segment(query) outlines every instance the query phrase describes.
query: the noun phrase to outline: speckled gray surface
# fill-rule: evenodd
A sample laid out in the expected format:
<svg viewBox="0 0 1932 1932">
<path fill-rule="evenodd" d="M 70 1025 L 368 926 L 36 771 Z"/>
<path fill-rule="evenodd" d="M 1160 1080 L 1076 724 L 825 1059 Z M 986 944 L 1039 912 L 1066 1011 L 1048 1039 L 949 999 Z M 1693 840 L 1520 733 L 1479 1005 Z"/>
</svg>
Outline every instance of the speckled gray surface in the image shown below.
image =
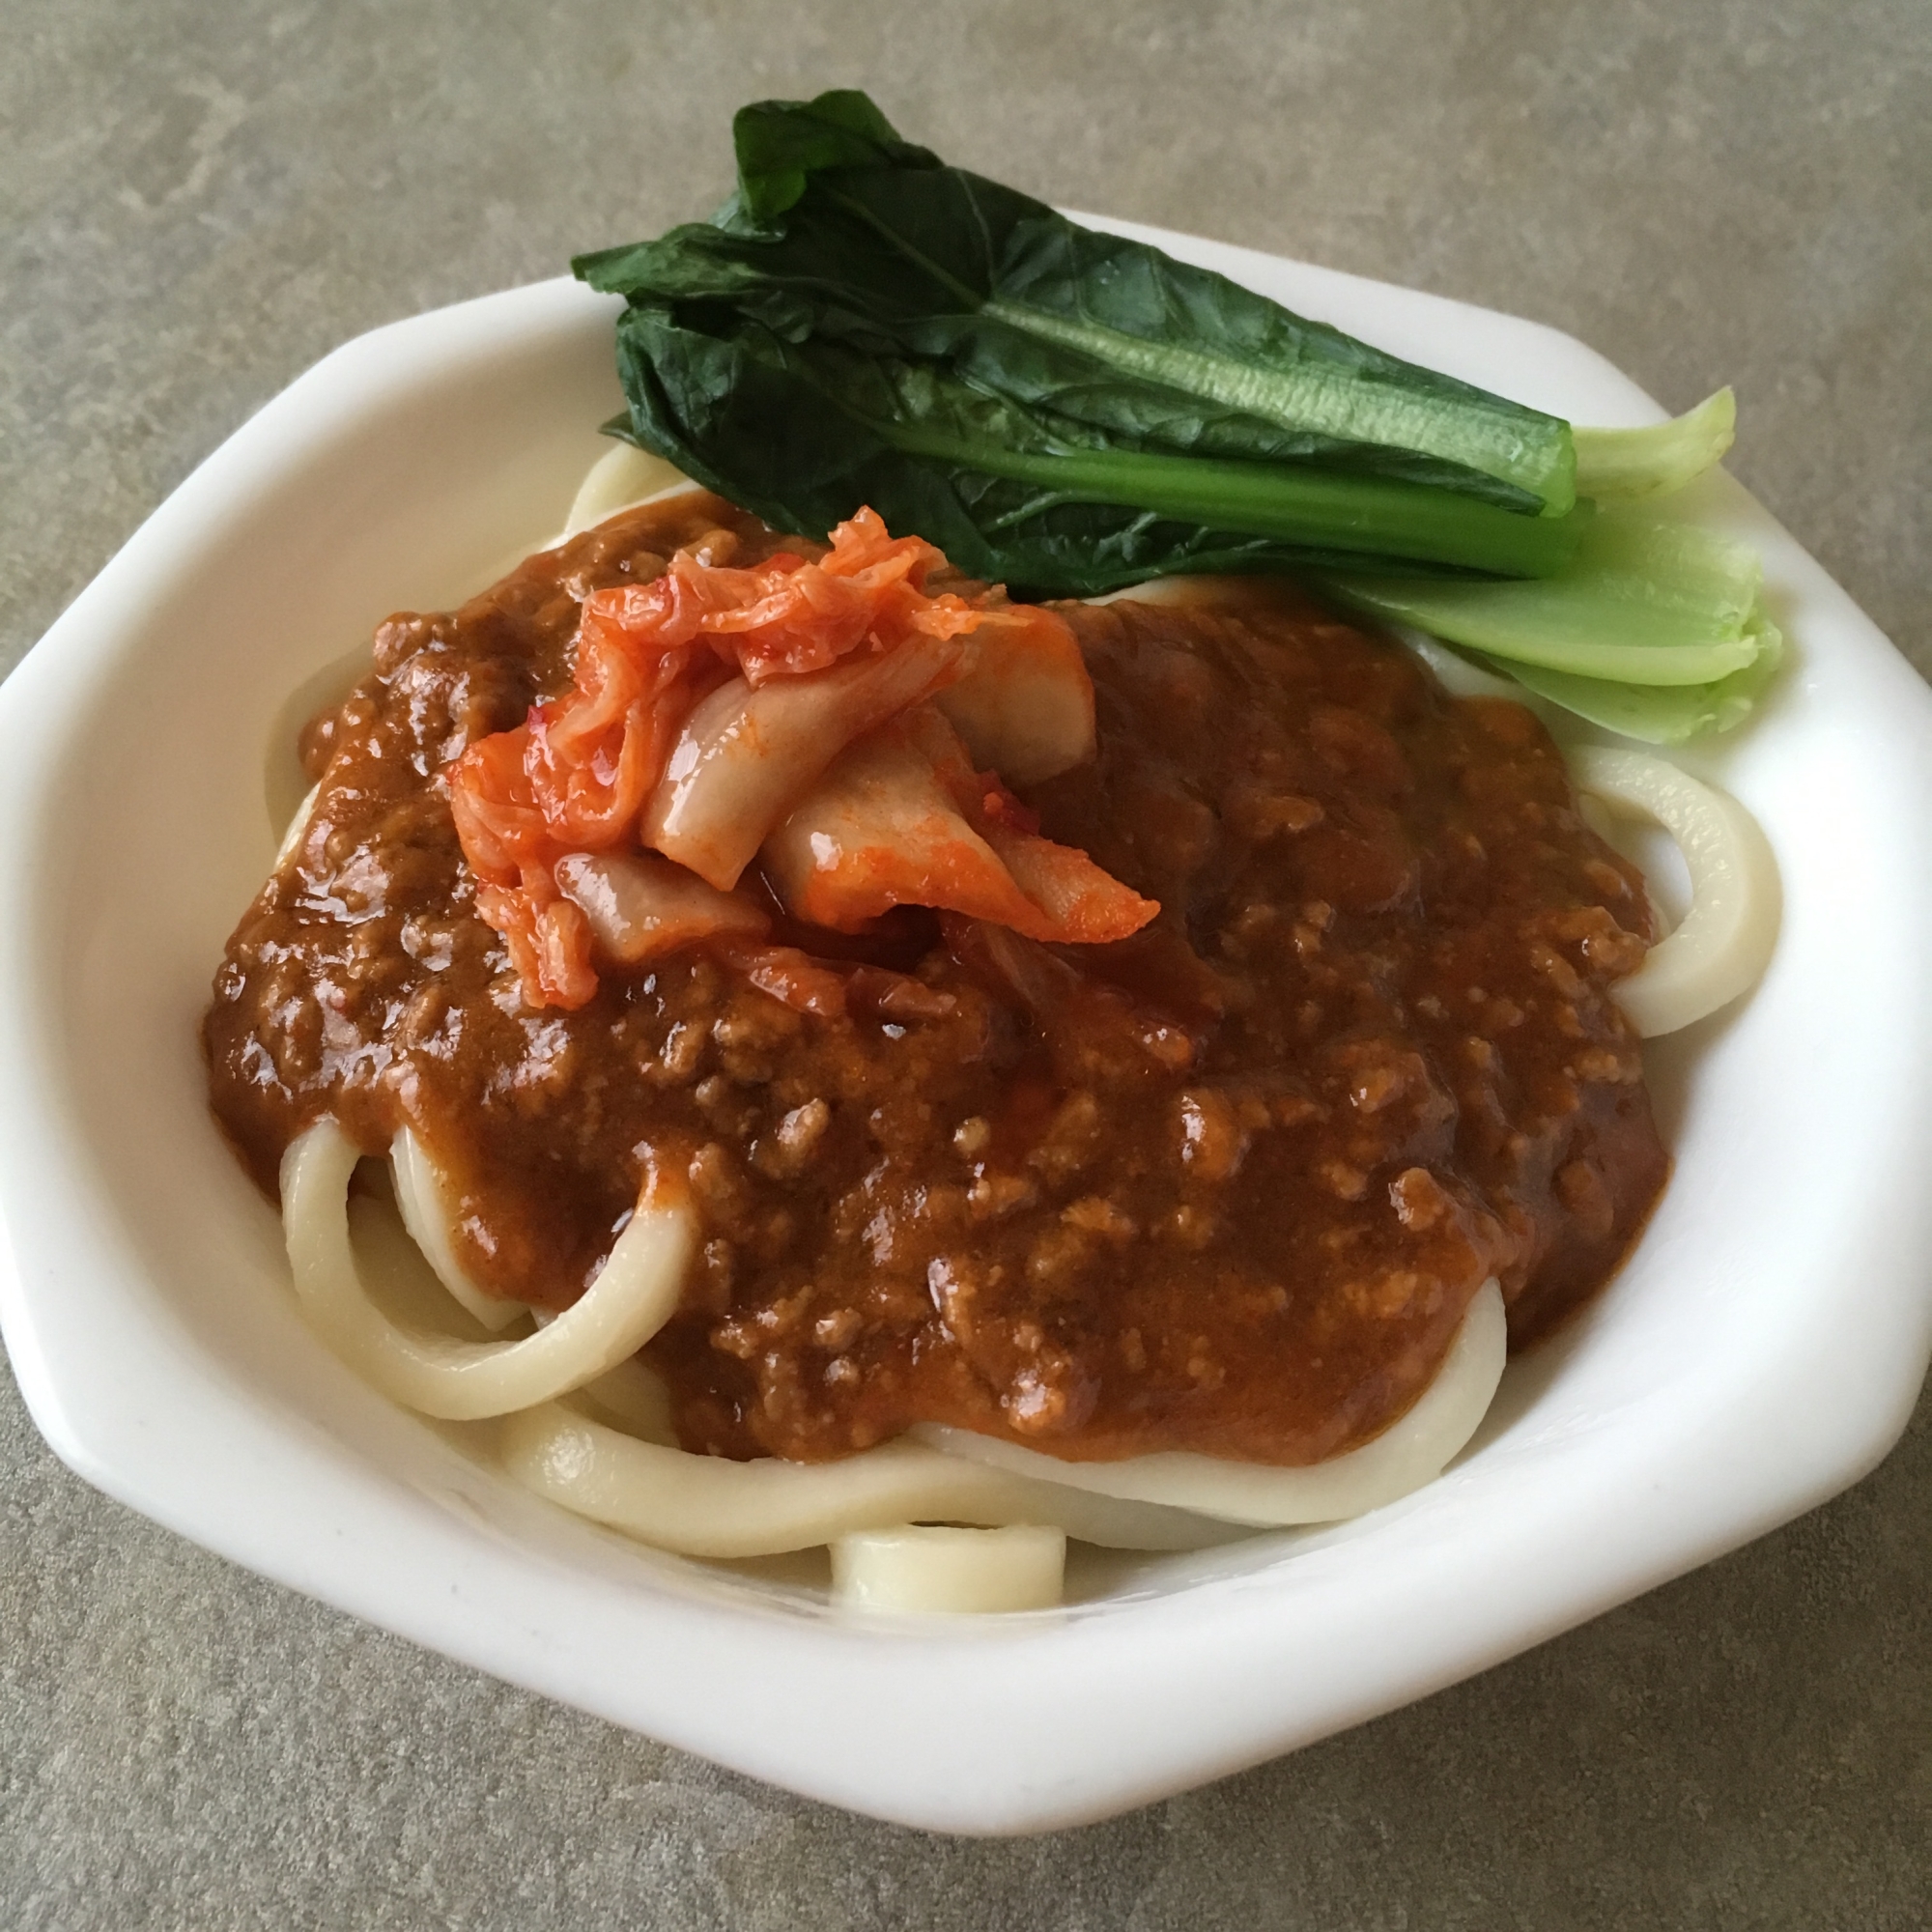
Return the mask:
<svg viewBox="0 0 1932 1932">
<path fill-rule="evenodd" d="M 1280 250 L 1531 315 L 1581 334 L 1674 407 L 1734 381 L 1747 424 L 1733 466 L 1923 668 L 1932 669 L 1926 516 L 1932 479 L 1932 15 L 1923 1 L 1582 5 L 1422 0 L 1379 4 L 619 5 L 196 4 L 196 0 L 11 0 L 0 82 L 0 660 L 11 664 L 154 506 L 230 428 L 336 341 L 385 319 L 554 271 L 566 253 L 702 212 L 725 183 L 727 111 L 741 99 L 856 81 L 942 153 L 1065 202 Z M 1428 1703 L 1210 1789 L 1092 1830 L 1010 1844 L 933 1839 L 801 1803 L 443 1662 L 242 1574 L 108 1504 L 54 1463 L 0 1376 L 0 1923 L 10 1927 L 1909 1927 L 1932 1917 L 1932 1428 L 1925 1411 L 1893 1458 L 1855 1492 L 1747 1550 Z"/>
</svg>

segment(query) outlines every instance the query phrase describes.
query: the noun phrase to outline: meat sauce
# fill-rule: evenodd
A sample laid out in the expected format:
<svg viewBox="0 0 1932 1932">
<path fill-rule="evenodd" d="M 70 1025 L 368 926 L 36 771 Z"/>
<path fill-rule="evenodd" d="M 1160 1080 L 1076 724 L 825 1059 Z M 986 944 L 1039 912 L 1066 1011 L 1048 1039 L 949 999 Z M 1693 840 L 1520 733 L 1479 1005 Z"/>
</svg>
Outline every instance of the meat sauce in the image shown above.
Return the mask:
<svg viewBox="0 0 1932 1932">
<path fill-rule="evenodd" d="M 734 1457 L 834 1458 L 936 1420 L 1082 1460 L 1178 1448 L 1276 1464 L 1315 1462 L 1376 1435 L 1428 1385 L 1479 1285 L 1498 1276 L 1518 1345 L 1557 1323 L 1614 1272 L 1666 1179 L 1634 1037 L 1609 995 L 1654 936 L 1639 875 L 1582 824 L 1561 757 L 1537 721 L 1512 702 L 1452 699 L 1410 656 L 1283 590 L 1241 610 L 1065 606 L 1097 689 L 1097 757 L 1026 794 L 1048 838 L 1078 847 L 1163 910 L 1147 930 L 1112 947 L 1046 949 L 985 926 L 903 907 L 857 938 L 782 924 L 777 935 L 851 971 L 848 1013 L 833 1018 L 786 1007 L 698 950 L 602 982 L 580 1010 L 528 1009 L 499 940 L 477 915 L 440 773 L 463 749 L 565 685 L 579 602 L 593 588 L 656 576 L 673 548 L 702 540 L 754 562 L 781 541 L 716 497 L 690 496 L 628 514 L 531 560 L 453 614 L 395 616 L 377 632 L 374 673 L 303 735 L 302 756 L 322 787 L 306 832 L 229 941 L 204 1031 L 215 1114 L 265 1189 L 291 1139 L 327 1112 L 373 1155 L 411 1123 L 442 1167 L 467 1264 L 482 1286 L 554 1310 L 583 1292 L 651 1172 L 686 1178 L 702 1243 L 678 1314 L 646 1351 L 668 1383 L 686 1447 Z M 922 991 L 867 1003 L 867 965 L 911 975 Z"/>
</svg>

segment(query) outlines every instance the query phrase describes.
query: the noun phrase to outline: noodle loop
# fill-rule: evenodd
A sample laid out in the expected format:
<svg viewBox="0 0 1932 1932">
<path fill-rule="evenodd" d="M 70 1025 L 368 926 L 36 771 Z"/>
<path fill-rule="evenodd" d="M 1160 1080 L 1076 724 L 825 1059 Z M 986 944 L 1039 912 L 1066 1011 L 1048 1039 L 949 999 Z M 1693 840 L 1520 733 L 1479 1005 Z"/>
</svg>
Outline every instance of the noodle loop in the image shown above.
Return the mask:
<svg viewBox="0 0 1932 1932">
<path fill-rule="evenodd" d="M 325 1117 L 291 1144 L 281 1168 L 284 1224 L 298 1295 L 311 1322 L 343 1358 L 382 1391 L 405 1406 L 442 1419 L 472 1420 L 528 1407 L 579 1387 L 628 1360 L 673 1314 L 694 1242 L 689 1208 L 644 1200 L 621 1234 L 603 1268 L 576 1304 L 545 1328 L 522 1340 L 486 1344 L 458 1341 L 392 1321 L 370 1298 L 357 1270 L 347 1210 L 348 1187 L 361 1152 L 332 1119 Z"/>
<path fill-rule="evenodd" d="M 541 1495 L 661 1548 L 708 1558 L 739 1558 L 810 1548 L 850 1533 L 923 1521 L 983 1525 L 1046 1524 L 1103 1548 L 1192 1550 L 1223 1540 L 1222 1528 L 1182 1511 L 1114 1499 L 972 1463 L 904 1437 L 828 1463 L 803 1463 L 769 1458 L 740 1463 L 643 1442 L 552 1404 L 517 1414 L 504 1425 L 503 1455 L 509 1472 Z"/>
<path fill-rule="evenodd" d="M 501 1332 L 526 1312 L 525 1303 L 485 1292 L 471 1279 L 458 1258 L 450 1234 L 448 1210 L 439 1175 L 414 1131 L 407 1126 L 397 1132 L 391 1147 L 391 1169 L 394 1190 L 404 1225 L 443 1287 L 476 1321 L 493 1333 Z"/>
<path fill-rule="evenodd" d="M 1185 1452 L 1157 1453 L 1111 1462 L 1068 1463 L 1001 1440 L 945 1427 L 923 1425 L 914 1433 L 931 1445 L 1018 1475 L 1068 1485 L 1092 1493 L 1162 1505 L 1259 1527 L 1341 1520 L 1385 1505 L 1436 1478 L 1472 1436 L 1489 1407 L 1503 1370 L 1508 1344 L 1501 1290 L 1492 1279 L 1478 1290 L 1437 1376 L 1411 1408 L 1379 1435 L 1351 1451 L 1307 1466 L 1278 1466 L 1232 1462 Z"/>
<path fill-rule="evenodd" d="M 1577 787 L 1621 817 L 1648 819 L 1663 827 L 1681 850 L 1694 895 L 1690 910 L 1677 929 L 1652 949 L 1641 967 L 1616 987 L 1615 997 L 1638 1034 L 1648 1038 L 1676 1031 L 1715 1012 L 1752 986 L 1763 973 L 1775 944 L 1780 916 L 1776 867 L 1757 823 L 1734 799 L 1654 755 L 1604 747 L 1580 747 L 1569 754 Z"/>
</svg>

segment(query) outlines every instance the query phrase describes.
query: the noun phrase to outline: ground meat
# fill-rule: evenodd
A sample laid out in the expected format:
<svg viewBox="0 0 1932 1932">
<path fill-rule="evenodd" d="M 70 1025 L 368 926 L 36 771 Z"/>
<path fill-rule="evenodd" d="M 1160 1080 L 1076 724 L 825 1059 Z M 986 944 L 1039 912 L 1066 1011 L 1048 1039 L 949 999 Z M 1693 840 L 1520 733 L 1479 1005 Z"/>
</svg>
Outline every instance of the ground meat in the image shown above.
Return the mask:
<svg viewBox="0 0 1932 1932">
<path fill-rule="evenodd" d="M 531 1010 L 473 899 L 439 775 L 451 756 L 565 684 L 578 602 L 595 586 L 656 576 L 669 551 L 722 526 L 752 561 L 782 541 L 714 497 L 690 497 L 621 518 L 528 563 L 455 614 L 394 617 L 378 631 L 375 674 L 303 739 L 323 789 L 302 843 L 242 920 L 219 971 L 205 1032 L 215 1113 L 266 1188 L 290 1139 L 328 1111 L 373 1154 L 409 1122 L 441 1163 L 460 1207 L 458 1246 L 484 1286 L 554 1308 L 570 1304 L 606 1255 L 649 1165 L 682 1172 L 704 1227 L 680 1312 L 648 1351 L 670 1384 L 686 1446 L 734 1456 L 834 1457 L 937 1419 L 1084 1459 L 1177 1448 L 1286 1464 L 1336 1454 L 1382 1429 L 1428 1382 L 1483 1279 L 1501 1278 L 1517 1342 L 1541 1333 L 1605 1282 L 1641 1226 L 1665 1178 L 1634 1038 L 1608 995 L 1653 936 L 1638 877 L 1581 823 L 1560 755 L 1529 712 L 1508 702 L 1452 700 L 1406 652 L 1291 597 L 1235 614 L 1122 604 L 1066 608 L 1097 687 L 1098 757 L 1028 794 L 1048 837 L 1079 847 L 1163 910 L 1144 933 L 1105 949 L 1040 949 L 1004 932 L 901 908 L 857 939 L 790 926 L 782 936 L 854 971 L 847 1016 L 795 1012 L 699 952 L 603 983 L 580 1011 Z"/>
</svg>

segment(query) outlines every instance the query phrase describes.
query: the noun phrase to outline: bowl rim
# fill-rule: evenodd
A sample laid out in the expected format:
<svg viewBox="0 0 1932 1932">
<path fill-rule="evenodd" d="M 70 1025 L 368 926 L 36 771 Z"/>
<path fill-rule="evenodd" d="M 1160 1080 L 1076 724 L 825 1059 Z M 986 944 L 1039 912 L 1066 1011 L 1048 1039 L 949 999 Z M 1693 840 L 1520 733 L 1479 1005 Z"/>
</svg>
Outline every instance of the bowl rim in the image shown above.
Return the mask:
<svg viewBox="0 0 1932 1932">
<path fill-rule="evenodd" d="M 1907 961 L 1932 941 L 1932 694 L 1824 571 L 1734 484 L 1714 484 L 1715 510 L 1760 542 L 1778 593 L 1800 611 L 1801 686 L 1856 689 L 1863 716 L 1858 779 L 1891 813 L 1853 820 L 1877 842 L 1869 998 L 1892 1022 L 1881 1122 L 1862 1122 L 1859 1198 L 1888 1211 L 1837 1229 L 1838 1280 L 1707 1375 L 1698 1403 L 1634 1402 L 1640 1424 L 1513 1448 L 1501 1425 L 1436 1486 L 1341 1533 L 1268 1540 L 1250 1567 L 1086 1607 L 989 1622 L 858 1622 L 798 1612 L 756 1589 L 713 1587 L 682 1565 L 468 1482 L 454 1458 L 436 1495 L 398 1478 L 385 1459 L 421 1424 L 318 1369 L 366 1439 L 351 1450 L 233 1377 L 155 1284 L 134 1215 L 102 1179 L 71 1078 L 80 960 L 54 834 L 75 792 L 93 723 L 141 654 L 149 611 L 211 568 L 219 532 L 342 425 L 407 409 L 426 384 L 601 327 L 616 304 L 559 278 L 379 327 L 333 352 L 245 423 L 156 509 L 0 688 L 0 1330 L 31 1414 L 61 1459 L 106 1493 L 236 1562 L 492 1673 L 812 1797 L 908 1825 L 975 1834 L 1086 1823 L 1226 1774 L 1429 1694 L 1759 1535 L 1858 1480 L 1903 1432 L 1932 1350 L 1932 1203 L 1909 1163 L 1932 1123 L 1932 1019 L 1907 1001 Z M 1573 337 L 1493 311 L 1167 231 L 1082 216 L 1279 294 L 1417 360 L 1477 335 L 1534 386 L 1591 397 L 1601 420 L 1653 421 L 1662 413 L 1638 387 Z M 1751 756 L 1722 746 L 1682 760 L 1750 789 Z M 1507 1515 L 1484 1502 L 1496 1455 L 1512 1463 Z M 1862 1035 L 1845 1062 L 1879 1080 L 1878 1047 Z M 639 1644 L 677 1667 L 638 1669 Z M 1589 1346 L 1587 1320 L 1555 1355 Z"/>
</svg>

